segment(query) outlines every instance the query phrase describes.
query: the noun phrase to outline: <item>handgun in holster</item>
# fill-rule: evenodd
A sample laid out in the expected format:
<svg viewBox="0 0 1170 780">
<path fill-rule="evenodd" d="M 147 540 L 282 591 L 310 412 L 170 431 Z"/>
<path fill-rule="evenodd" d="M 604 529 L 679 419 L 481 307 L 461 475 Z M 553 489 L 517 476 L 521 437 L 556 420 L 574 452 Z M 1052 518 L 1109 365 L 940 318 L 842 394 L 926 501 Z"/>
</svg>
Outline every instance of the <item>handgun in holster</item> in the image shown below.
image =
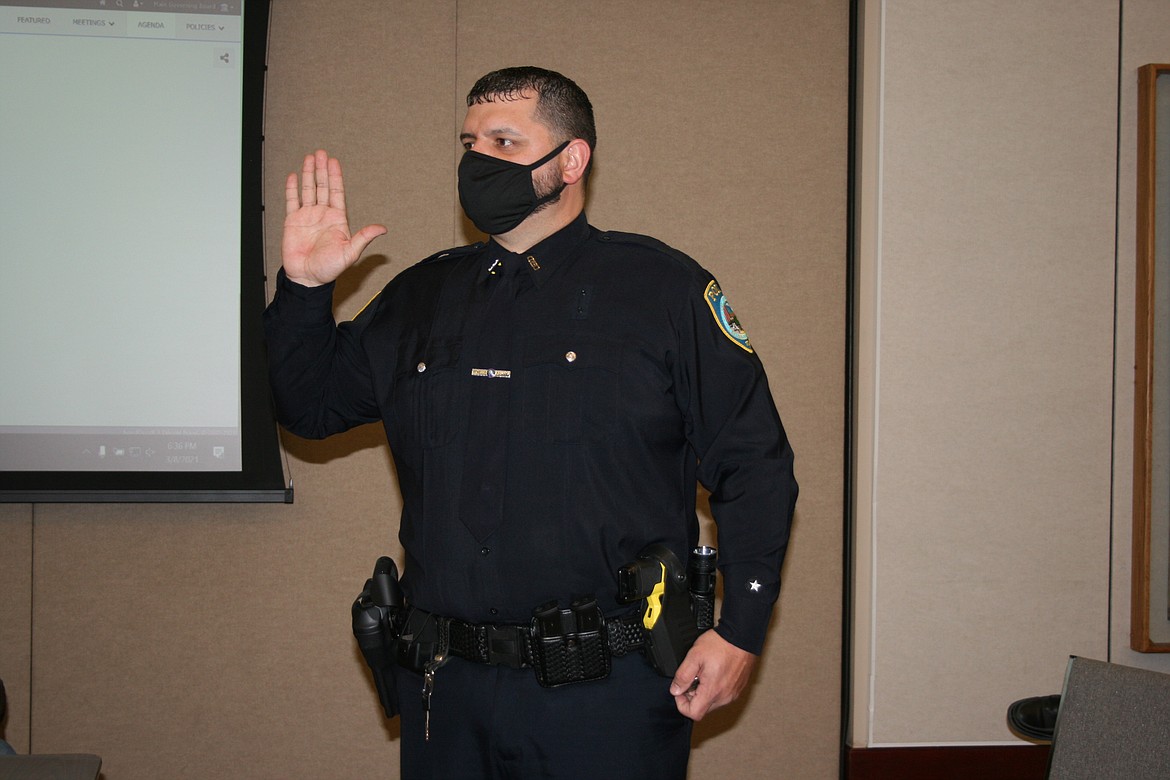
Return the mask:
<svg viewBox="0 0 1170 780">
<path fill-rule="evenodd" d="M 688 568 L 684 568 L 674 553 L 663 544 L 651 544 L 642 550 L 635 561 L 621 568 L 618 573 L 618 600 L 626 604 L 642 600 L 642 626 L 645 633 L 643 652 L 654 668 L 664 676 L 673 677 L 683 659 L 701 632 L 712 627 L 714 605 L 715 549 L 701 546 L 691 552 Z"/>
<path fill-rule="evenodd" d="M 398 713 L 396 690 L 392 668 L 396 663 L 398 640 L 405 609 L 403 593 L 399 584 L 397 567 L 391 558 L 383 556 L 376 562 L 372 577 L 366 581 L 364 589 L 354 602 L 352 608 L 352 620 L 353 632 L 366 662 L 371 670 L 379 698 L 387 718 L 394 718 Z"/>
</svg>

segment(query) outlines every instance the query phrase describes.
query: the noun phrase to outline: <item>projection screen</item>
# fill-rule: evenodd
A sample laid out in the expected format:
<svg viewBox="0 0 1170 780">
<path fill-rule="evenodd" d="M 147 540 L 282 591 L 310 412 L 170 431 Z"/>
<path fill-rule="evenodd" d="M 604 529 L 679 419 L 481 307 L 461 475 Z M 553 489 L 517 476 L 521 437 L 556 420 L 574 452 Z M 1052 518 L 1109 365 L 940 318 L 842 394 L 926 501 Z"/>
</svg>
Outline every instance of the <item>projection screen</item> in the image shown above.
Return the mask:
<svg viewBox="0 0 1170 780">
<path fill-rule="evenodd" d="M 288 501 L 265 376 L 259 319 L 264 303 L 261 173 L 263 81 L 268 0 L 209 2 L 196 0 L 0 0 L 0 145 L 7 157 L 0 200 L 0 492 L 7 501 Z"/>
</svg>

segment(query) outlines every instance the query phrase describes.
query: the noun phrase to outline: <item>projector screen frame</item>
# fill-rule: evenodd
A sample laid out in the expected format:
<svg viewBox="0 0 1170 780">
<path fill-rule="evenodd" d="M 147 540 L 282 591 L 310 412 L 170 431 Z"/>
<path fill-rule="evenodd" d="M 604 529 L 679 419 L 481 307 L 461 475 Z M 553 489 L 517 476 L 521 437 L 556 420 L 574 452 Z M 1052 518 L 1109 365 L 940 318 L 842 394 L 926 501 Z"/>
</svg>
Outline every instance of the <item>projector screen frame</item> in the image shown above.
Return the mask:
<svg viewBox="0 0 1170 780">
<path fill-rule="evenodd" d="M 285 480 L 280 441 L 269 386 L 263 333 L 262 314 L 267 302 L 263 222 L 263 141 L 264 101 L 270 0 L 247 0 L 243 8 L 242 137 L 239 317 L 240 331 L 240 399 L 241 469 L 237 471 L 0 471 L 0 503 L 293 503 L 292 485 Z"/>
</svg>

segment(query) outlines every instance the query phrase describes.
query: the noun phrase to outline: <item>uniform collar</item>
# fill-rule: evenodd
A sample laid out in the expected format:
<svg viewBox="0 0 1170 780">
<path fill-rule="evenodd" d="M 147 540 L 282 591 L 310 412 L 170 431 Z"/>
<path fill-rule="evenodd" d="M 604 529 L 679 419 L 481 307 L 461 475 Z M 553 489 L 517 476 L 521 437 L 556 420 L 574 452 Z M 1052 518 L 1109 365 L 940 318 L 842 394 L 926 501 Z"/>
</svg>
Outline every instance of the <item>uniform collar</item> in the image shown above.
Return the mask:
<svg viewBox="0 0 1170 780">
<path fill-rule="evenodd" d="M 538 289 L 560 268 L 568 264 L 575 257 L 576 251 L 589 235 L 589 228 L 586 216 L 583 210 L 572 222 L 522 253 L 513 253 L 497 243 L 493 237 L 485 247 L 479 279 L 483 283 L 488 277 L 488 271 L 496 261 L 501 261 L 507 266 L 520 268 L 519 273 L 528 275 Z"/>
</svg>

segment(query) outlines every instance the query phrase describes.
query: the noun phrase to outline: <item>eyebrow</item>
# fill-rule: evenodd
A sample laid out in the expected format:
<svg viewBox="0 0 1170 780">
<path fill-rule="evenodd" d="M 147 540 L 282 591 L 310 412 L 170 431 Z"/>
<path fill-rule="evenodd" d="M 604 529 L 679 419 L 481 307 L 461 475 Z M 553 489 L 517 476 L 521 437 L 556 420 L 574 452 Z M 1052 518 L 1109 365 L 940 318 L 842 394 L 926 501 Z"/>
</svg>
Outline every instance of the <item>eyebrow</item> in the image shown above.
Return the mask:
<svg viewBox="0 0 1170 780">
<path fill-rule="evenodd" d="M 522 137 L 523 135 L 519 130 L 509 127 L 502 127 L 489 130 L 483 133 L 484 137 L 512 136 L 517 137 Z M 459 137 L 460 141 L 473 140 L 478 136 L 474 133 L 462 132 Z"/>
</svg>

